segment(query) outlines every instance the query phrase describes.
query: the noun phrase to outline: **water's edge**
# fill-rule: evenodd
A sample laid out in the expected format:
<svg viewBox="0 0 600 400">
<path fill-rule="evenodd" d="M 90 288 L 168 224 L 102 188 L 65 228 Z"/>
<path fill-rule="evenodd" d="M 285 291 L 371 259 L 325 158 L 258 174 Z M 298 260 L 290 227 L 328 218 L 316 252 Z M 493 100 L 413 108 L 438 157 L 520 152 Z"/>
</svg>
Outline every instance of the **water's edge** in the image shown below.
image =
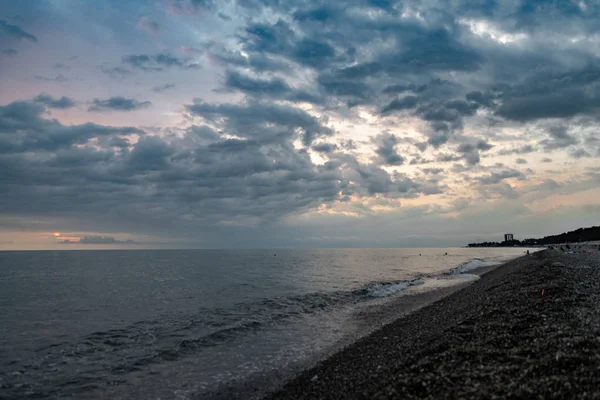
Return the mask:
<svg viewBox="0 0 600 400">
<path fill-rule="evenodd" d="M 434 276 L 423 275 L 415 279 L 418 283 L 396 293 L 382 302 L 370 306 L 356 315 L 362 326 L 354 333 L 346 336 L 325 351 L 307 358 L 300 363 L 284 370 L 277 371 L 264 376 L 250 378 L 232 385 L 225 385 L 209 392 L 203 393 L 200 398 L 210 400 L 241 399 L 259 400 L 278 391 L 287 383 L 300 374 L 313 368 L 318 364 L 360 340 L 369 336 L 380 330 L 385 326 L 421 309 L 433 304 L 454 293 L 468 287 L 488 272 L 506 265 L 526 256 L 515 256 L 514 258 L 506 259 L 499 263 L 481 263 L 479 259 L 474 259 L 455 267 L 440 275 Z M 440 276 L 471 275 L 475 277 L 453 285 L 422 290 L 426 283 L 426 279 L 435 279 Z"/>
</svg>

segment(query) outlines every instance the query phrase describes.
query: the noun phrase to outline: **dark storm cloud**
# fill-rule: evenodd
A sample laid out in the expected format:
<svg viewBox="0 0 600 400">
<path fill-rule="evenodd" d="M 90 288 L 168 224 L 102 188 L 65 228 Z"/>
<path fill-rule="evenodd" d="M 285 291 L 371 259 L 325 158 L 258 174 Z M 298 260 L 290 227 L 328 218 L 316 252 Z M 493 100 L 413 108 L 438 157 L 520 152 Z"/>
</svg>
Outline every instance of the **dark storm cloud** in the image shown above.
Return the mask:
<svg viewBox="0 0 600 400">
<path fill-rule="evenodd" d="M 331 45 L 326 42 L 313 39 L 306 39 L 306 38 L 299 41 L 291 53 L 291 59 L 306 66 L 319 68 L 328 65 L 334 58 L 336 54 L 335 50 Z"/>
<path fill-rule="evenodd" d="M 600 107 L 600 66 L 597 59 L 594 63 L 589 63 L 584 67 L 568 70 L 563 68 L 555 67 L 558 71 L 552 71 L 538 74 L 533 76 L 524 83 L 509 85 L 498 85 L 494 92 L 487 95 L 501 102 L 495 114 L 508 119 L 523 122 L 552 118 L 568 118 L 578 115 L 594 115 Z"/>
<path fill-rule="evenodd" d="M 25 31 L 17 25 L 13 25 L 4 20 L 0 20 L 0 35 L 2 35 L 19 39 L 23 39 L 28 40 L 34 42 L 38 42 L 37 37 Z"/>
<path fill-rule="evenodd" d="M 66 109 L 71 108 L 75 106 L 76 104 L 74 100 L 65 96 L 59 98 L 55 98 L 45 93 L 41 93 L 41 94 L 35 97 L 32 101 L 44 104 L 47 108 Z"/>
<path fill-rule="evenodd" d="M 255 95 L 260 94 L 269 97 L 280 97 L 292 91 L 291 87 L 281 78 L 261 79 L 253 78 L 232 70 L 227 70 L 225 78 L 224 86 L 229 89 L 238 90 L 246 93 Z"/>
<path fill-rule="evenodd" d="M 252 101 L 240 105 L 228 104 L 214 104 L 206 103 L 196 99 L 193 104 L 184 106 L 193 115 L 202 117 L 206 120 L 215 123 L 224 118 L 223 127 L 233 133 L 250 138 L 261 139 L 281 137 L 290 137 L 295 135 L 300 128 L 303 141 L 307 146 L 317 137 L 323 135 L 328 136 L 334 134 L 333 130 L 323 125 L 318 119 L 301 109 L 290 106 Z M 268 125 L 273 125 L 277 127 L 272 129 Z"/>
<path fill-rule="evenodd" d="M 147 71 L 161 71 L 167 68 L 176 67 L 184 69 L 197 69 L 201 67 L 198 63 L 193 63 L 188 59 L 182 59 L 166 53 L 160 53 L 153 55 L 142 54 L 138 55 L 129 55 L 122 58 L 123 63 L 130 65 L 132 67 Z"/>
<path fill-rule="evenodd" d="M 353 156 L 340 152 L 337 146 L 328 147 L 322 142 L 314 145 L 314 149 L 328 155 L 329 160 L 322 165 L 313 164 L 306 149 L 298 149 L 293 145 L 296 130 L 312 129 L 328 135 L 328 129 L 312 116 L 299 109 L 262 103 L 216 106 L 197 102 L 189 107 L 191 112 L 205 117 L 219 126 L 218 130 L 205 126 L 193 126 L 174 135 L 161 137 L 145 135 L 135 128 L 114 128 L 89 124 L 67 127 L 54 120 L 42 118 L 45 108 L 39 103 L 16 102 L 0 108 L 0 172 L 0 190 L 10 195 L 0 197 L 0 209 L 13 215 L 50 216 L 72 221 L 82 220 L 95 226 L 132 232 L 158 232 L 162 231 L 193 232 L 199 224 L 217 229 L 224 224 L 255 224 L 310 210 L 323 204 L 330 205 L 354 195 L 359 197 L 381 194 L 402 198 L 411 198 L 440 192 L 444 187 L 430 180 L 414 180 L 404 175 L 391 175 L 376 165 L 362 164 Z M 272 138 L 262 136 L 232 139 L 225 128 L 239 125 L 252 130 L 274 125 L 276 131 L 287 133 Z M 132 133 L 143 136 L 136 142 L 127 140 Z"/>
<path fill-rule="evenodd" d="M 88 107 L 88 111 L 103 111 L 107 110 L 124 111 L 133 111 L 149 107 L 152 103 L 149 101 L 139 101 L 135 99 L 131 99 L 120 96 L 116 96 L 105 100 L 95 99 L 91 102 L 93 104 Z"/>
<path fill-rule="evenodd" d="M 382 108 L 381 113 L 383 114 L 388 113 L 392 111 L 397 111 L 415 108 L 418 103 L 418 97 L 414 96 L 405 96 L 405 97 L 393 100 L 389 104 Z"/>
<path fill-rule="evenodd" d="M 89 123 L 78 125 L 64 126 L 55 120 L 41 118 L 46 109 L 41 103 L 18 101 L 0 107 L 0 153 L 15 153 L 39 150 L 51 151 L 72 146 L 78 144 L 86 144 L 92 137 L 117 136 L 132 134 L 144 134 L 141 130 L 129 127 L 107 127 Z"/>
<path fill-rule="evenodd" d="M 592 28 L 590 15 L 598 12 L 597 7 L 588 6 L 585 11 L 572 12 L 567 10 L 579 10 L 581 6 L 563 7 L 556 2 L 545 2 L 543 6 L 521 7 L 511 4 L 500 7 L 494 2 L 456 2 L 444 4 L 442 13 L 439 2 L 421 2 L 417 4 L 386 1 L 383 7 L 375 2 L 356 0 L 339 7 L 311 0 L 301 4 L 285 4 L 280 2 L 244 1 L 244 6 L 293 16 L 293 20 L 281 19 L 274 23 L 250 22 L 238 37 L 249 57 L 260 54 L 269 54 L 317 70 L 317 82 L 330 101 L 335 98 L 350 107 L 361 105 L 369 106 L 387 115 L 395 111 L 413 114 L 430 123 L 425 141 L 436 149 L 461 135 L 466 120 L 479 117 L 477 111 L 490 112 L 502 119 L 524 122 L 550 118 L 568 118 L 578 115 L 594 115 L 600 106 L 600 90 L 595 87 L 600 75 L 594 63 L 583 66 L 586 60 L 594 60 L 581 48 L 568 52 L 572 67 L 566 67 L 565 58 L 567 53 L 549 52 L 553 45 L 529 38 L 540 33 L 562 34 L 553 18 L 564 21 L 571 19 L 584 23 L 579 31 L 584 32 Z M 462 19 L 469 16 L 510 32 L 516 29 L 527 35 L 522 44 L 500 43 L 470 31 Z M 402 94 L 398 99 L 384 100 L 381 96 Z M 409 15 L 419 12 L 422 19 L 407 16 L 397 17 L 403 13 Z M 468 152 L 472 163 L 477 159 L 474 152 Z M 473 79 L 458 75 L 444 75 L 470 73 Z M 536 22 L 530 26 L 522 25 L 525 20 Z"/>
<path fill-rule="evenodd" d="M 2 50 L 2 53 L 8 56 L 13 56 L 19 53 L 18 52 L 16 49 L 10 48 L 8 49 L 6 49 Z"/>
<path fill-rule="evenodd" d="M 171 89 L 175 88 L 175 85 L 173 84 L 164 84 L 162 85 L 156 86 L 151 89 L 154 92 L 160 93 L 168 90 Z"/>
<path fill-rule="evenodd" d="M 406 49 L 390 56 L 385 56 L 380 60 L 388 65 L 387 69 L 389 73 L 398 74 L 405 72 L 413 72 L 417 70 L 424 71 L 474 71 L 480 68 L 483 61 L 481 56 L 478 52 L 459 42 L 451 33 L 444 29 L 439 29 L 422 33 L 411 39 L 406 41 Z"/>
<path fill-rule="evenodd" d="M 519 121 L 524 121 L 548 118 L 566 118 L 585 113 L 593 114 L 600 108 L 600 86 L 594 92 L 581 88 L 567 88 L 559 92 L 555 93 L 525 96 L 506 100 L 498 110 L 497 114 L 508 119 Z"/>
</svg>

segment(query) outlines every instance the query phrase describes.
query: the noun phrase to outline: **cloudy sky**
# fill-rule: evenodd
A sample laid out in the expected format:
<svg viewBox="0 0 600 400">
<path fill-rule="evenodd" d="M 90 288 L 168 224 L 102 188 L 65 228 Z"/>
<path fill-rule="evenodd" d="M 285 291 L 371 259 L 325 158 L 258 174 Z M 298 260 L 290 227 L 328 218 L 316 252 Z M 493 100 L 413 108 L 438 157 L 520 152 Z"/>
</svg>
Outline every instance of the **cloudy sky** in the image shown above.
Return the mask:
<svg viewBox="0 0 600 400">
<path fill-rule="evenodd" d="M 478 240 L 501 240 L 502 233 L 513 232 L 516 238 L 536 237 L 600 223 L 600 4 L 591 0 L 350 0 L 334 3 L 321 0 L 105 0 L 0 0 L 0 249 L 136 247 L 249 247 L 450 246 Z"/>
</svg>

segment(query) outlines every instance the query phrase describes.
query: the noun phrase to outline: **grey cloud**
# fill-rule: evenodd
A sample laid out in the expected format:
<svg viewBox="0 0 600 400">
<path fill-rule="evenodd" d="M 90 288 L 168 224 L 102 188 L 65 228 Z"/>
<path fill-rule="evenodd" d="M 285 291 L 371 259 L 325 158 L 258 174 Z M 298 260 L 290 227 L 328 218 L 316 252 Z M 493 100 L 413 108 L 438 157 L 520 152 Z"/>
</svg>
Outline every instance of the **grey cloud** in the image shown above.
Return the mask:
<svg viewBox="0 0 600 400">
<path fill-rule="evenodd" d="M 424 31 L 420 32 L 414 31 L 414 37 L 406 41 L 406 47 L 399 52 L 391 55 L 382 57 L 382 62 L 389 66 L 387 69 L 390 73 L 399 74 L 418 70 L 425 71 L 446 71 L 450 70 L 461 71 L 473 71 L 478 70 L 483 60 L 479 53 L 459 42 L 446 29 L 439 29 L 428 32 Z"/>
<path fill-rule="evenodd" d="M 535 95 L 507 100 L 502 105 L 498 110 L 497 114 L 508 119 L 519 121 L 524 121 L 548 118 L 568 118 L 583 113 L 593 113 L 600 108 L 600 96 L 596 93 L 591 93 L 587 90 L 574 88 L 569 88 L 560 92 L 543 95 Z"/>
<path fill-rule="evenodd" d="M 392 134 L 384 133 L 373 138 L 373 142 L 377 145 L 375 152 L 378 157 L 378 164 L 383 165 L 388 165 L 395 166 L 402 165 L 405 161 L 404 157 L 398 154 L 396 147 L 400 141 L 398 137 Z"/>
<path fill-rule="evenodd" d="M 348 80 L 352 80 L 363 79 L 376 74 L 382 71 L 382 65 L 376 62 L 366 62 L 368 63 L 359 64 L 348 67 L 341 68 L 333 70 L 332 76 L 337 79 Z M 383 93 L 394 93 L 390 91 L 390 87 L 384 89 Z M 393 88 L 397 86 L 392 86 Z"/>
<path fill-rule="evenodd" d="M 338 147 L 334 144 L 328 143 L 323 143 L 325 142 L 321 143 L 313 144 L 312 148 L 316 151 L 318 152 L 328 154 L 326 153 L 331 153 L 336 150 L 337 150 Z"/>
<path fill-rule="evenodd" d="M 314 21 L 325 22 L 328 20 L 333 19 L 337 16 L 338 12 L 332 8 L 328 6 L 321 6 L 313 9 L 303 10 L 298 10 L 293 14 L 293 18 L 298 21 Z"/>
<path fill-rule="evenodd" d="M 167 68 L 176 67 L 184 69 L 195 69 L 200 68 L 200 64 L 193 63 L 188 59 L 182 59 L 166 53 L 160 53 L 153 55 L 142 54 L 138 55 L 129 55 L 122 58 L 123 63 L 130 65 L 132 67 L 147 71 L 161 71 Z"/>
<path fill-rule="evenodd" d="M 285 62 L 266 55 L 262 53 L 252 53 L 246 56 L 242 55 L 239 51 L 229 51 L 223 48 L 209 46 L 210 52 L 210 57 L 216 61 L 223 64 L 249 69 L 260 73 L 270 71 L 284 72 L 289 73 L 291 69 L 290 65 Z"/>
<path fill-rule="evenodd" d="M 446 133 L 443 133 L 439 134 L 431 135 L 427 141 L 427 143 L 437 149 L 438 148 L 442 145 L 448 142 L 450 135 Z"/>
<path fill-rule="evenodd" d="M 137 26 L 137 28 L 145 31 L 151 33 L 156 34 L 160 32 L 160 28 L 158 23 L 147 16 L 143 16 L 138 19 Z"/>
<path fill-rule="evenodd" d="M 556 118 L 568 118 L 578 115 L 594 115 L 600 107 L 600 66 L 596 64 L 589 64 L 582 68 L 565 71 L 561 69 L 547 73 L 537 74 L 523 84 L 509 85 L 498 85 L 495 96 L 501 100 L 501 106 L 496 110 L 496 114 L 508 119 L 523 122 L 541 119 Z"/>
<path fill-rule="evenodd" d="M 489 97 L 485 95 L 480 91 L 474 91 L 466 94 L 466 96 L 465 96 L 467 100 L 486 107 L 491 107 L 493 106 L 493 102 Z"/>
<path fill-rule="evenodd" d="M 291 54 L 290 58 L 299 63 L 311 67 L 323 67 L 333 60 L 336 54 L 335 49 L 327 43 L 322 41 L 305 38 L 299 41 Z"/>
<path fill-rule="evenodd" d="M 38 75 L 34 76 L 35 80 L 50 82 L 64 82 L 68 81 L 68 78 L 61 74 L 60 74 L 52 78 Z"/>
<path fill-rule="evenodd" d="M 135 99 L 131 99 L 120 96 L 116 96 L 105 100 L 95 99 L 92 101 L 92 105 L 88 106 L 88 111 L 103 111 L 107 110 L 126 111 L 133 111 L 149 107 L 152 103 L 149 101 L 139 101 Z"/>
<path fill-rule="evenodd" d="M 480 150 L 484 151 L 489 149 L 492 146 L 483 141 L 481 141 L 475 144 L 471 143 L 461 143 L 457 149 L 457 152 L 462 154 L 466 161 L 471 165 L 477 165 L 480 161 L 480 157 L 479 152 Z"/>
<path fill-rule="evenodd" d="M 461 159 L 461 157 L 454 154 L 439 154 L 436 159 L 436 161 L 441 162 L 448 162 L 457 161 Z"/>
<path fill-rule="evenodd" d="M 440 174 L 440 173 L 444 172 L 444 169 L 442 168 L 423 168 L 422 171 L 427 174 L 436 175 Z"/>
<path fill-rule="evenodd" d="M 514 161 L 518 164 L 527 164 L 527 160 L 522 158 L 518 158 Z"/>
<path fill-rule="evenodd" d="M 511 149 L 506 149 L 498 151 L 498 154 L 501 155 L 523 154 L 531 153 L 536 151 L 535 147 L 529 144 L 519 147 L 515 147 Z"/>
<path fill-rule="evenodd" d="M 2 35 L 11 37 L 19 39 L 25 39 L 34 42 L 38 42 L 37 37 L 25 31 L 17 25 L 13 25 L 4 20 L 0 20 L 0 34 Z"/>
<path fill-rule="evenodd" d="M 569 155 L 574 158 L 579 159 L 579 158 L 592 157 L 592 153 L 591 155 L 587 150 L 580 148 L 576 149 L 572 149 L 569 151 Z"/>
<path fill-rule="evenodd" d="M 273 78 L 269 80 L 259 79 L 252 78 L 246 75 L 241 74 L 236 71 L 228 70 L 227 69 L 224 84 L 226 88 L 237 90 L 251 94 L 259 94 L 267 96 L 271 96 L 280 97 L 292 91 L 291 87 L 281 78 Z"/>
<path fill-rule="evenodd" d="M 477 181 L 482 185 L 490 185 L 497 184 L 506 179 L 512 178 L 525 179 L 525 176 L 520 171 L 512 169 L 504 169 L 506 170 L 497 171 L 493 172 L 489 175 L 478 178 Z"/>
<path fill-rule="evenodd" d="M 54 65 L 54 68 L 57 69 L 69 70 L 70 68 L 69 66 L 62 63 L 58 63 Z"/>
<path fill-rule="evenodd" d="M 510 199 L 516 199 L 519 197 L 519 193 L 509 184 L 505 182 L 497 182 L 499 183 L 486 184 L 477 188 L 484 198 L 494 198 L 498 197 Z"/>
<path fill-rule="evenodd" d="M 76 104 L 74 100 L 70 98 L 63 96 L 59 98 L 55 98 L 45 93 L 41 93 L 33 99 L 33 101 L 44 104 L 47 108 L 66 109 L 71 108 L 75 106 Z"/>
<path fill-rule="evenodd" d="M 19 53 L 18 52 L 16 49 L 10 48 L 8 49 L 6 49 L 2 50 L 2 53 L 8 56 L 13 56 Z"/>
<path fill-rule="evenodd" d="M 382 108 L 381 113 L 383 114 L 388 113 L 392 111 L 411 109 L 416 107 L 418 103 L 418 97 L 414 96 L 405 96 L 405 97 L 393 100 L 389 104 Z"/>
<path fill-rule="evenodd" d="M 179 14 L 190 14 L 202 11 L 212 11 L 216 8 L 214 0 L 171 0 L 167 3 L 171 12 Z"/>
<path fill-rule="evenodd" d="M 568 133 L 569 128 L 564 125 L 559 125 L 555 126 L 551 126 L 546 130 L 551 138 L 540 141 L 540 145 L 542 145 L 546 151 L 550 151 L 567 147 L 577 144 L 579 141 L 573 136 Z"/>
<path fill-rule="evenodd" d="M 305 111 L 291 106 L 250 101 L 243 105 L 223 104 L 218 105 L 206 103 L 195 98 L 194 104 L 184 106 L 193 115 L 202 117 L 206 120 L 216 123 L 224 117 L 223 127 L 236 134 L 258 139 L 273 138 L 278 136 L 289 137 L 294 136 L 299 128 L 302 132 L 303 141 L 307 146 L 318 136 L 323 135 L 328 136 L 334 133 L 331 129 L 325 126 L 316 118 Z M 280 129 L 268 129 L 268 124 L 276 125 Z"/>
<path fill-rule="evenodd" d="M 284 56 L 290 60 L 307 67 L 314 68 L 324 68 L 336 59 L 336 50 L 327 41 L 310 37 L 299 38 L 287 22 L 280 20 L 272 25 L 261 23 L 254 23 L 246 27 L 246 36 L 242 38 L 246 50 L 253 53 L 269 53 L 277 55 Z"/>
<path fill-rule="evenodd" d="M 79 241 L 75 241 L 65 240 L 61 241 L 61 243 L 68 244 L 125 244 L 133 244 L 137 242 L 130 240 L 118 240 L 111 236 L 96 236 L 92 235 L 90 236 L 84 236 L 80 237 Z"/>
<path fill-rule="evenodd" d="M 120 67 L 110 67 L 103 65 L 102 65 L 98 67 L 103 73 L 107 75 L 113 79 L 123 79 L 128 76 L 134 75 L 134 72 L 131 71 L 127 69 Z"/>
<path fill-rule="evenodd" d="M 552 159 L 548 158 L 543 158 L 542 161 L 544 163 L 548 163 L 552 162 Z"/>
<path fill-rule="evenodd" d="M 554 191 L 557 189 L 561 188 L 561 186 L 559 183 L 552 179 L 546 179 L 545 181 L 540 184 L 532 186 L 527 190 L 532 191 L 538 191 L 543 192 Z"/>
<path fill-rule="evenodd" d="M 168 90 L 171 89 L 175 88 L 176 85 L 172 84 L 165 84 L 157 86 L 156 86 L 151 89 L 154 92 L 160 93 Z"/>
<path fill-rule="evenodd" d="M 143 134 L 144 132 L 138 129 L 130 127 L 107 127 L 89 123 L 78 125 L 64 126 L 55 120 L 45 119 L 41 117 L 46 108 L 40 103 L 17 101 L 4 106 L 0 106 L 0 153 L 15 153 L 40 150 L 51 151 L 72 146 L 76 144 L 86 144 L 91 138 L 105 136 L 109 137 L 133 134 Z"/>
</svg>

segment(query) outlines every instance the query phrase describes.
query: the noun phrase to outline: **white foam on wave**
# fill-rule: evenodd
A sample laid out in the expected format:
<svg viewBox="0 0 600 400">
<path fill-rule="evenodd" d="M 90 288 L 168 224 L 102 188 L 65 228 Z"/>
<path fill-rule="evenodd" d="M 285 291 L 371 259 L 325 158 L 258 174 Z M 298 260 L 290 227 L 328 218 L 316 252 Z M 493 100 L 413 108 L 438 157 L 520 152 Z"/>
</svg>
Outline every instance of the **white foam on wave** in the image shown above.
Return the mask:
<svg viewBox="0 0 600 400">
<path fill-rule="evenodd" d="M 407 289 L 412 286 L 420 285 L 424 284 L 424 279 L 416 279 L 416 280 L 405 282 L 376 284 L 367 289 L 369 296 L 374 297 L 386 297 Z"/>
<path fill-rule="evenodd" d="M 455 274 L 463 274 L 467 272 L 478 268 L 499 265 L 506 261 L 502 260 L 493 260 L 473 259 L 456 267 L 452 272 Z"/>
<path fill-rule="evenodd" d="M 418 286 L 412 287 L 409 288 L 408 292 L 413 293 L 417 293 L 429 291 L 453 286 L 463 284 L 467 282 L 472 282 L 481 278 L 475 274 L 463 273 L 445 277 L 430 277 L 425 279 L 423 284 Z"/>
</svg>

